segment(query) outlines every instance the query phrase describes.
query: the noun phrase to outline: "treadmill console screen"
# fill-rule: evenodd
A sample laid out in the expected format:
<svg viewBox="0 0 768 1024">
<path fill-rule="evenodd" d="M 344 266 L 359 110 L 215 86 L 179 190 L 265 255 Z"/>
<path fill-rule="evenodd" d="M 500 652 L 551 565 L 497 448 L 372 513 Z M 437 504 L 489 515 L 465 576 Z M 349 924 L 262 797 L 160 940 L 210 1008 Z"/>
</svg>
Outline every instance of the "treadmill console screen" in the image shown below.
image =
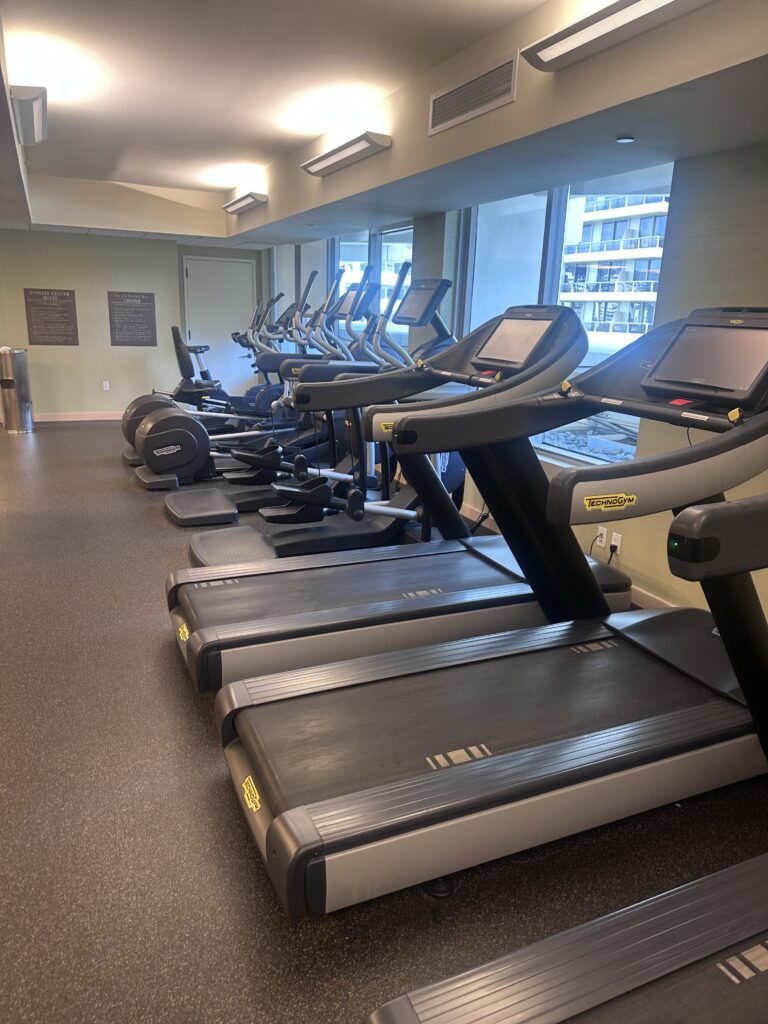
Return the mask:
<svg viewBox="0 0 768 1024">
<path fill-rule="evenodd" d="M 393 323 L 406 326 L 423 326 L 429 323 L 436 312 L 440 303 L 451 285 L 451 282 L 445 279 L 437 280 L 421 280 L 412 282 L 392 319 Z"/>
<path fill-rule="evenodd" d="M 546 319 L 514 319 L 508 318 L 501 320 L 490 336 L 478 351 L 472 362 L 478 366 L 496 368 L 503 367 L 521 368 L 527 363 L 553 321 Z"/>
<path fill-rule="evenodd" d="M 686 324 L 672 342 L 643 383 L 650 390 L 706 392 L 727 392 L 729 399 L 747 399 L 762 380 L 768 368 L 768 329 L 719 325 Z"/>
</svg>

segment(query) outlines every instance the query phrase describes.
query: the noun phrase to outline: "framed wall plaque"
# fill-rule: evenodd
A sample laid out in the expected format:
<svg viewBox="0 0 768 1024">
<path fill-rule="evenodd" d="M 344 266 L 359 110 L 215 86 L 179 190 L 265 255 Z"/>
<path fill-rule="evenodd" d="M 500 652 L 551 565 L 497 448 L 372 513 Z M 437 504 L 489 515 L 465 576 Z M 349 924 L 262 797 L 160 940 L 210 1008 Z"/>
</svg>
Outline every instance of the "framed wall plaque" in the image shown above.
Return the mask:
<svg viewBox="0 0 768 1024">
<path fill-rule="evenodd" d="M 108 302 L 111 346 L 134 346 L 157 347 L 157 338 L 155 304 L 155 294 L 142 292 L 124 292 L 108 291 Z"/>
<path fill-rule="evenodd" d="M 24 293 L 29 345 L 78 346 L 79 342 L 75 290 L 32 288 L 25 288 Z"/>
</svg>

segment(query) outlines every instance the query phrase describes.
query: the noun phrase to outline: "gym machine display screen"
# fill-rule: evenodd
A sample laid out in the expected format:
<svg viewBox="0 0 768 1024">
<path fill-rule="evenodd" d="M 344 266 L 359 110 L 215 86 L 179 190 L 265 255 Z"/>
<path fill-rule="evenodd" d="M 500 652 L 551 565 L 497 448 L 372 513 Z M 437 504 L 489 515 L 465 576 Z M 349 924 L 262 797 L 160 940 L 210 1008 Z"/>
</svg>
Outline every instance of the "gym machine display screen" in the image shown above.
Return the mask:
<svg viewBox="0 0 768 1024">
<path fill-rule="evenodd" d="M 736 331 L 731 325 L 715 326 L 689 324 L 682 329 L 643 383 L 650 390 L 678 391 L 682 385 L 686 392 L 701 388 L 703 393 L 726 392 L 729 399 L 749 400 L 765 376 L 768 365 L 768 329 L 745 327 Z"/>
<path fill-rule="evenodd" d="M 420 280 L 411 284 L 392 319 L 395 324 L 406 326 L 422 326 L 430 321 L 451 284 L 448 280 L 441 279 L 437 280 Z"/>
<path fill-rule="evenodd" d="M 341 303 L 336 311 L 336 316 L 340 318 L 346 318 L 352 312 L 357 296 L 358 284 L 353 282 L 349 287 L 342 299 Z"/>
<path fill-rule="evenodd" d="M 485 343 L 479 350 L 473 362 L 477 365 L 494 367 L 500 364 L 520 369 L 529 360 L 552 322 L 548 319 L 515 319 L 507 318 L 501 320 L 496 328 Z"/>
</svg>

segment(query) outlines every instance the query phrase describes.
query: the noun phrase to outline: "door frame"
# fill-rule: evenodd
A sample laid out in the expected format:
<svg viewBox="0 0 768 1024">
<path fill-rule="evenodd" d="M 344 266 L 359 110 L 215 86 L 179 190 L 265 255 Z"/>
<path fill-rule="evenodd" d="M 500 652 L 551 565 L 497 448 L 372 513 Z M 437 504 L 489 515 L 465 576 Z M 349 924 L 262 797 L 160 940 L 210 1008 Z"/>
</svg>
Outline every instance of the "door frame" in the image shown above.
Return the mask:
<svg viewBox="0 0 768 1024">
<path fill-rule="evenodd" d="M 185 328 L 187 335 L 187 341 L 191 341 L 191 336 L 189 306 L 188 267 L 191 262 L 200 261 L 231 262 L 241 264 L 250 264 L 251 270 L 253 290 L 254 306 L 258 299 L 257 288 L 256 261 L 242 257 L 228 257 L 196 256 L 184 254 L 182 258 Z"/>
</svg>

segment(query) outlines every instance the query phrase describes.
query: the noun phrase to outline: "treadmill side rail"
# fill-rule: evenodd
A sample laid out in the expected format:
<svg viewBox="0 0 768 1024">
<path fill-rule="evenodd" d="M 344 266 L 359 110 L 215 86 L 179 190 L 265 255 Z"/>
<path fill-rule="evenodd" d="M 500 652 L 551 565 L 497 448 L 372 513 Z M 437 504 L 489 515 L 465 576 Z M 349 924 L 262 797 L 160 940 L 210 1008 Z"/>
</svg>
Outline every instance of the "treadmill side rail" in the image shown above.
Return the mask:
<svg viewBox="0 0 768 1024">
<path fill-rule="evenodd" d="M 439 877 L 546 843 L 765 773 L 766 758 L 754 733 L 740 738 L 700 746 L 685 753 L 649 759 L 636 767 L 604 771 L 599 777 L 552 785 L 537 795 L 518 799 L 512 798 L 474 814 L 459 801 L 440 822 L 422 827 L 416 821 L 410 829 L 368 842 L 361 841 L 337 852 L 326 852 L 324 863 L 325 909 L 328 913 Z M 313 818 L 322 834 L 322 824 L 313 812 Z M 307 877 L 308 890 L 313 879 Z"/>
<path fill-rule="evenodd" d="M 732 702 L 715 701 L 648 719 L 498 755 L 311 804 L 307 807 L 321 836 L 328 854 L 440 823 L 460 815 L 473 814 L 511 802 L 518 802 L 552 792 L 716 746 L 749 738 L 756 751 L 745 757 L 746 778 L 766 772 L 766 760 L 754 736 L 752 719 L 747 710 Z"/>
<path fill-rule="evenodd" d="M 366 1024 L 422 1024 L 422 1020 L 418 1015 L 408 995 L 404 995 L 383 1005 L 368 1017 Z"/>
<path fill-rule="evenodd" d="M 764 855 L 551 937 L 455 977 L 421 989 L 387 1003 L 369 1017 L 366 1024 L 424 1024 L 438 1013 L 443 1024 L 478 1024 L 489 1019 L 527 1024 L 561 1024 L 619 997 L 751 938 L 768 928 L 768 856 Z M 616 1020 L 624 1019 L 616 1006 Z"/>
</svg>

